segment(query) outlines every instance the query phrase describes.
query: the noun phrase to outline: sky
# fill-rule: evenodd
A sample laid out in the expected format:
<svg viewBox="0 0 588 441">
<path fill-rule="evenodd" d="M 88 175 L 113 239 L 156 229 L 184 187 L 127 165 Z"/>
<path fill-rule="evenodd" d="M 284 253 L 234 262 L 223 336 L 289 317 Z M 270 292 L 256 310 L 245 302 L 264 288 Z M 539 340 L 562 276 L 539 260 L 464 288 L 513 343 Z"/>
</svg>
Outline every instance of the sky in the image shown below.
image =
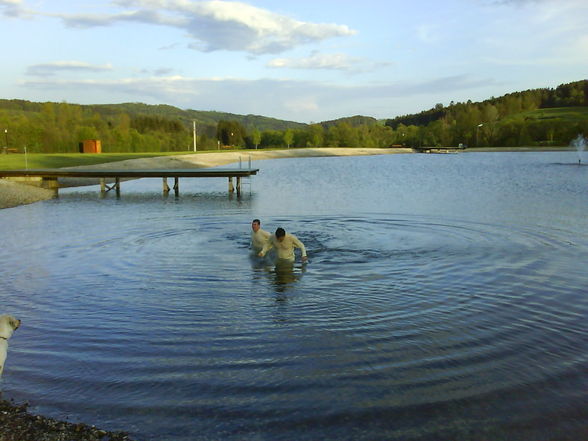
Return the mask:
<svg viewBox="0 0 588 441">
<path fill-rule="evenodd" d="M 0 0 L 0 98 L 91 104 L 134 102 L 171 105 L 184 109 L 205 110 L 258 115 L 306 123 L 317 122 L 358 115 L 384 119 L 427 110 L 440 103 L 479 101 L 526 89 L 548 87 L 588 78 L 588 0 L 249 0 L 245 1 L 147 0 Z"/>
</svg>

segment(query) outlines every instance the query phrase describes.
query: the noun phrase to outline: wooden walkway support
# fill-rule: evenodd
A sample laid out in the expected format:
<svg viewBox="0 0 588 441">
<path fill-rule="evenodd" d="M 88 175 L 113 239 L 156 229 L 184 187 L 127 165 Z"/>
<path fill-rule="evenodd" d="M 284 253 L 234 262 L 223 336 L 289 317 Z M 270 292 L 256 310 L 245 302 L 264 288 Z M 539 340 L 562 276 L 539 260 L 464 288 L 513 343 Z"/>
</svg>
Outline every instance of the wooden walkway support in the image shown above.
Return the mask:
<svg viewBox="0 0 588 441">
<path fill-rule="evenodd" d="M 163 193 L 168 195 L 170 188 L 166 178 L 174 177 L 174 193 L 179 196 L 179 178 L 213 178 L 224 177 L 229 179 L 229 192 L 232 193 L 236 191 L 239 196 L 241 192 L 241 178 L 256 175 L 259 169 L 248 168 L 230 169 L 212 168 L 208 169 L 170 169 L 162 170 L 150 169 L 140 170 L 100 169 L 45 169 L 13 170 L 0 170 L 0 178 L 13 178 L 25 182 L 27 178 L 39 182 L 42 187 L 53 189 L 57 193 L 59 187 L 58 178 L 100 178 L 101 193 L 104 194 L 114 189 L 120 196 L 120 183 L 122 178 L 134 179 L 159 177 L 163 179 Z M 111 186 L 106 183 L 106 179 L 115 181 Z M 236 178 L 236 185 L 233 184 L 233 178 Z"/>
</svg>

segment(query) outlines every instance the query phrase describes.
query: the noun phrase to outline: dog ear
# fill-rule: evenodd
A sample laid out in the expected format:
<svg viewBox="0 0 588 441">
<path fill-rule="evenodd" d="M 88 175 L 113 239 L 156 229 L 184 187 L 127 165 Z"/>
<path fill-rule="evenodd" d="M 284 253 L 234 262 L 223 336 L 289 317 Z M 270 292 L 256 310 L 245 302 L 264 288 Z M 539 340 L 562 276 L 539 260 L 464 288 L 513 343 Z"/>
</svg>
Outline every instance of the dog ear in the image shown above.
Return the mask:
<svg viewBox="0 0 588 441">
<path fill-rule="evenodd" d="M 9 323 L 15 331 L 20 325 L 21 321 L 13 317 L 10 317 L 9 319 Z"/>
</svg>

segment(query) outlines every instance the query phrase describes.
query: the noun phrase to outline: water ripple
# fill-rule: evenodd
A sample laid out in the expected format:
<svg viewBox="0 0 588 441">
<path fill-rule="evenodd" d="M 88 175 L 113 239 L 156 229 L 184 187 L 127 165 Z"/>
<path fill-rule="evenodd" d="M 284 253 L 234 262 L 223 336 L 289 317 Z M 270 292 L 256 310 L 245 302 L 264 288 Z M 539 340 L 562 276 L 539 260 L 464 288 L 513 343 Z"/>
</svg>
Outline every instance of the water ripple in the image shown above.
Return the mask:
<svg viewBox="0 0 588 441">
<path fill-rule="evenodd" d="M 289 219 L 307 246 L 311 262 L 284 272 L 248 256 L 247 232 L 235 234 L 235 224 L 247 225 L 247 219 L 186 215 L 167 225 L 162 215 L 152 214 L 151 221 L 119 231 L 91 235 L 75 234 L 43 244 L 33 242 L 21 252 L 33 255 L 32 265 L 13 264 L 1 271 L 5 288 L 13 293 L 6 305 L 27 319 L 11 352 L 10 373 L 4 388 L 18 396 L 34 397 L 39 409 L 96 416 L 121 428 L 135 427 L 141 435 L 171 433 L 175 424 L 185 424 L 186 433 L 174 439 L 190 439 L 200 430 L 233 439 L 265 432 L 268 439 L 284 439 L 306 425 L 328 427 L 330 434 L 345 439 L 373 439 L 375 433 L 418 439 L 432 429 L 414 432 L 421 411 L 437 411 L 444 419 L 455 417 L 463 407 L 482 409 L 487 396 L 504 405 L 501 393 L 510 396 L 523 386 L 537 388 L 556 379 L 569 379 L 570 391 L 583 381 L 577 374 L 588 360 L 586 343 L 578 343 L 586 333 L 587 299 L 582 294 L 586 280 L 578 255 L 586 261 L 586 239 L 564 230 L 474 222 L 440 217 L 373 214 L 368 217 L 317 216 Z M 373 432 L 383 418 L 406 418 L 406 424 L 386 425 Z M 0 253 L 4 262 L 15 250 L 9 243 Z M 455 426 L 435 429 L 454 433 Z M 351 428 L 367 424 L 360 434 Z M 277 225 L 283 219 L 267 219 Z"/>
</svg>

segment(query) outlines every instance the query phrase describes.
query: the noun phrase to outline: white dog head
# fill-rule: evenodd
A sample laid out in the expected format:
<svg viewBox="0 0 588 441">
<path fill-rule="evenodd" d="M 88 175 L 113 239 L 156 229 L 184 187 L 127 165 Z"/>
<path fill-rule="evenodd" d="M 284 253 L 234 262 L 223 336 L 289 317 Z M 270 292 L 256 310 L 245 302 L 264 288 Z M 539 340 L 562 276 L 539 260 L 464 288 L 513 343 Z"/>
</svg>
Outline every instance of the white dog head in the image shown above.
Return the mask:
<svg viewBox="0 0 588 441">
<path fill-rule="evenodd" d="M 21 325 L 21 321 L 10 315 L 0 315 L 0 339 L 9 340 L 15 330 Z"/>
</svg>

